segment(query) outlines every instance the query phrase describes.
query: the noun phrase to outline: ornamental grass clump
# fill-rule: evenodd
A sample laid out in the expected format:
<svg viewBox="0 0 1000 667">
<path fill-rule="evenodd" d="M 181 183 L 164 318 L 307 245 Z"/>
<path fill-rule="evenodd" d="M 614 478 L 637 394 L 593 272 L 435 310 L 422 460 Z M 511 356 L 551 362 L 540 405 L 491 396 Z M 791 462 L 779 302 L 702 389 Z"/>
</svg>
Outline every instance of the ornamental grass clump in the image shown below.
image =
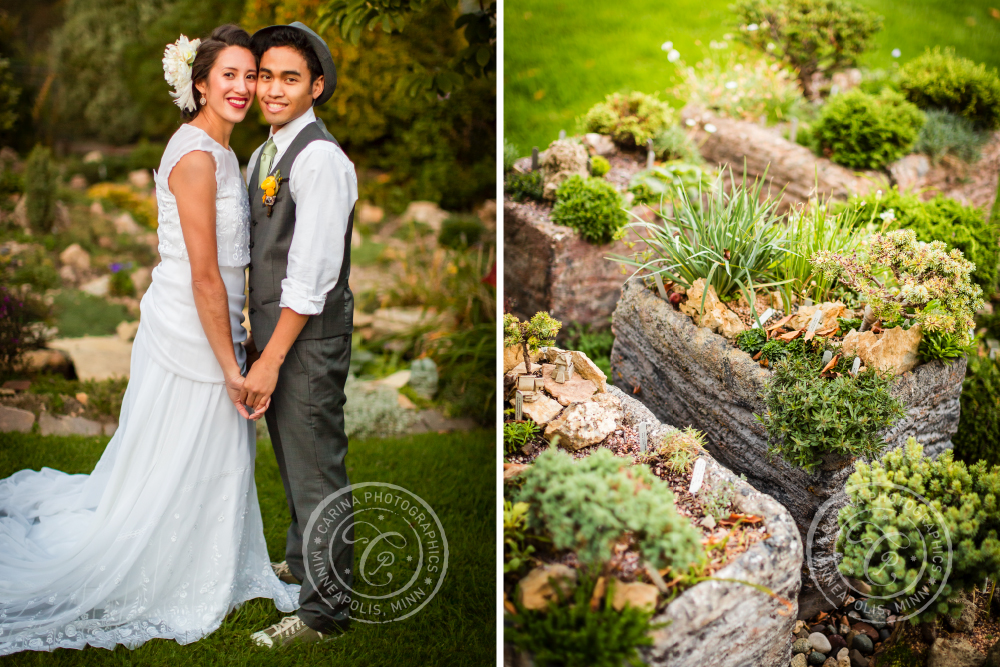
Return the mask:
<svg viewBox="0 0 1000 667">
<path fill-rule="evenodd" d="M 674 496 L 667 484 L 653 475 L 647 467 L 616 457 L 608 449 L 599 449 L 588 457 L 576 460 L 563 451 L 550 448 L 542 453 L 522 475 L 524 482 L 516 500 L 529 503 L 528 528 L 549 533 L 556 549 L 573 551 L 584 568 L 597 573 L 611 557 L 613 546 L 627 534 L 631 536 L 637 550 L 658 570 L 669 566 L 676 571 L 684 571 L 701 557 L 700 535 L 676 509 Z"/>
<path fill-rule="evenodd" d="M 568 226 L 576 230 L 584 240 L 594 244 L 604 244 L 623 238 L 625 225 L 628 219 L 621 196 L 612 184 L 601 178 L 590 177 L 584 178 L 575 174 L 562 183 L 556 191 L 556 201 L 550 216 L 553 223 Z"/>
<path fill-rule="evenodd" d="M 776 208 L 777 202 L 768 195 L 762 196 L 763 178 L 748 186 L 745 176 L 742 183 L 736 182 L 730 171 L 731 185 L 729 194 L 724 190 L 722 173 L 708 190 L 699 189 L 696 196 L 691 196 L 686 188 L 670 185 L 670 196 L 674 203 L 671 211 L 658 211 L 659 221 L 650 223 L 638 219 L 628 225 L 640 236 L 645 249 L 629 257 L 613 257 L 609 259 L 637 268 L 636 272 L 657 273 L 688 289 L 699 279 L 714 287 L 718 297 L 725 301 L 742 294 L 752 306 L 756 301 L 756 290 L 782 284 L 776 269 L 788 251 L 787 242 Z"/>
<path fill-rule="evenodd" d="M 583 124 L 587 132 L 594 132 L 611 136 L 616 143 L 625 148 L 642 147 L 660 131 L 674 121 L 674 111 L 667 102 L 660 100 L 657 93 L 650 95 L 634 91 L 625 94 L 615 93 L 608 95 L 604 101 L 593 106 L 583 118 Z"/>
<path fill-rule="evenodd" d="M 871 585 L 871 603 L 881 604 L 890 613 L 910 617 L 911 623 L 929 623 L 946 614 L 957 616 L 962 610 L 956 598 L 960 591 L 970 591 L 984 581 L 1000 577 L 1000 512 L 997 503 L 1000 493 L 1000 468 L 982 462 L 969 466 L 954 459 L 950 449 L 934 459 L 923 455 L 923 449 L 911 436 L 904 447 L 893 450 L 870 465 L 860 462 L 844 488 L 850 501 L 838 514 L 839 531 L 836 549 L 844 556 L 838 567 L 841 573 Z"/>
<path fill-rule="evenodd" d="M 839 280 L 842 284 L 857 293 L 866 304 L 863 330 L 867 330 L 875 321 L 892 322 L 905 319 L 920 325 L 924 331 L 938 331 L 953 335 L 960 346 L 971 343 L 974 324 L 973 314 L 983 307 L 982 289 L 971 281 L 970 275 L 975 268 L 957 249 L 949 251 L 942 241 L 927 243 L 918 242 L 914 231 L 906 229 L 876 234 L 871 238 L 865 254 L 846 255 L 829 251 L 818 251 L 811 259 L 814 266 L 826 277 Z"/>
</svg>

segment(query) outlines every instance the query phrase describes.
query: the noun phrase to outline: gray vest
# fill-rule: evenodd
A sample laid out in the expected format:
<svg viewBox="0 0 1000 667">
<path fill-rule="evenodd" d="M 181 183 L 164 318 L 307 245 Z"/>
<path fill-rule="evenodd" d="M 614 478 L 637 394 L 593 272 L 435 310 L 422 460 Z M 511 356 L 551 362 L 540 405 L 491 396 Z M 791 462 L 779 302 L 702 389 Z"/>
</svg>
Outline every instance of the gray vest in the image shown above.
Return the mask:
<svg viewBox="0 0 1000 667">
<path fill-rule="evenodd" d="M 280 170 L 282 178 L 270 218 L 262 200 L 263 192 L 259 187 L 259 161 L 253 166 L 248 188 L 251 210 L 250 245 L 249 304 L 250 321 L 256 346 L 261 351 L 272 336 L 280 315 L 281 282 L 286 276 L 289 250 L 296 221 L 296 207 L 291 195 L 288 179 L 293 163 L 301 151 L 312 141 L 335 141 L 320 123 L 312 123 L 301 130 L 271 172 Z M 350 271 L 350 254 L 354 212 L 352 208 L 345 235 L 342 263 L 337 283 L 327 295 L 324 308 L 320 314 L 311 316 L 297 340 L 321 339 L 348 334 L 353 331 L 353 317 L 354 301 L 348 282 Z"/>
</svg>

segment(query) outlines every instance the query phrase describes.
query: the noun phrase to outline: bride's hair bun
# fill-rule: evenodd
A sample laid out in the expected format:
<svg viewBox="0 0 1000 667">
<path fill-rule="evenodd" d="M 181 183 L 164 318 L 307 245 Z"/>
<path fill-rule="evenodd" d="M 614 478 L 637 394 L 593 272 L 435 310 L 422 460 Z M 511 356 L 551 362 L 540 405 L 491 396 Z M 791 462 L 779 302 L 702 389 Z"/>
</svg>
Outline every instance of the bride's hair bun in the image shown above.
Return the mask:
<svg viewBox="0 0 1000 667">
<path fill-rule="evenodd" d="M 163 59 L 165 78 L 176 89 L 171 94 L 180 110 L 185 121 L 195 118 L 201 109 L 200 99 L 201 95 L 194 85 L 206 79 L 215 63 L 219 53 L 229 46 L 239 46 L 250 50 L 250 35 L 240 27 L 232 24 L 216 27 L 206 40 L 189 40 L 183 35 L 173 44 L 167 46 Z"/>
</svg>

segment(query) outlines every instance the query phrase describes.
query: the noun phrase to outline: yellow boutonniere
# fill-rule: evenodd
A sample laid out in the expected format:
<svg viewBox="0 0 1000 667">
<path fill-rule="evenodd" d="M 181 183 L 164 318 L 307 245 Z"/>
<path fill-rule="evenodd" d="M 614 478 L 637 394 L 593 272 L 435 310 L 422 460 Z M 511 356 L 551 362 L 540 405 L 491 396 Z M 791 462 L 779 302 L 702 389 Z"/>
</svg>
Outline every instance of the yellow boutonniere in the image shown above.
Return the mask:
<svg viewBox="0 0 1000 667">
<path fill-rule="evenodd" d="M 280 187 L 281 180 L 280 169 L 273 174 L 267 177 L 260 186 L 263 191 L 262 202 L 267 208 L 267 216 L 271 217 L 272 208 L 276 200 L 276 195 Z"/>
</svg>

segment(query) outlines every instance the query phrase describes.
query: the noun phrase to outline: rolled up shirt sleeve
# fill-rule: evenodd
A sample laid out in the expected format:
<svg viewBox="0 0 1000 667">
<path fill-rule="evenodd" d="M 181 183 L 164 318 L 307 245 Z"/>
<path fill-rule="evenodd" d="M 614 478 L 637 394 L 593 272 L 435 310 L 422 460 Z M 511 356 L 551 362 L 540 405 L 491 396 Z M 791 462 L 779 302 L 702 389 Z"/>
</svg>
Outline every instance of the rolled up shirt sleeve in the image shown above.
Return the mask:
<svg viewBox="0 0 1000 667">
<path fill-rule="evenodd" d="M 340 148 L 331 142 L 314 141 L 299 154 L 292 168 L 289 183 L 291 194 L 296 205 L 296 219 L 288 256 L 286 276 L 281 283 L 280 307 L 286 307 L 301 315 L 316 315 L 322 313 L 327 294 L 336 286 L 343 261 L 349 216 L 358 198 L 358 187 L 354 166 Z"/>
</svg>

